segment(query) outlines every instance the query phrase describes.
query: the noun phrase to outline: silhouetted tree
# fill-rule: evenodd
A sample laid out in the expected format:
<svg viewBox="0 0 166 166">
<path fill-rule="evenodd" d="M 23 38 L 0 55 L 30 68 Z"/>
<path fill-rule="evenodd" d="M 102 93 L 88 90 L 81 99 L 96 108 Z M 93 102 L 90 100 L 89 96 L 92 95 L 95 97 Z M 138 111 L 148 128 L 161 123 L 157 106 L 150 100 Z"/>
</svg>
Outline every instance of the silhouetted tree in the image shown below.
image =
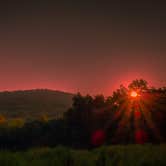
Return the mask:
<svg viewBox="0 0 166 166">
<path fill-rule="evenodd" d="M 98 109 L 99 108 L 103 108 L 105 105 L 105 99 L 103 95 L 96 95 L 94 98 L 93 102 L 94 106 L 94 107 Z"/>
<path fill-rule="evenodd" d="M 130 91 L 131 90 L 138 90 L 143 91 L 148 89 L 148 84 L 146 80 L 141 79 L 137 79 L 133 81 L 132 80 L 132 84 L 131 82 L 128 87 Z"/>
</svg>

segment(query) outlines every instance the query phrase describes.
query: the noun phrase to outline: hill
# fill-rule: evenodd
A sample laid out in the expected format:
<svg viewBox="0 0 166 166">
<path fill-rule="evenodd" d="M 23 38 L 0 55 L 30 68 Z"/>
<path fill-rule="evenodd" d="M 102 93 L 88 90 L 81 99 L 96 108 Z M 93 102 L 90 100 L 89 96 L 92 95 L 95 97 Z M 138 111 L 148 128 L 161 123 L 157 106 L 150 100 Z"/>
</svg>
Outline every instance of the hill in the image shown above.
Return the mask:
<svg viewBox="0 0 166 166">
<path fill-rule="evenodd" d="M 53 118 L 57 118 L 63 115 L 64 112 L 71 106 L 73 94 L 68 93 L 59 91 L 56 91 L 44 89 L 37 89 L 33 90 L 16 91 L 8 92 L 10 91 L 0 92 L 0 114 L 10 119 L 11 118 L 17 118 L 34 119 L 38 118 L 43 115 L 47 115 L 49 117 Z"/>
</svg>

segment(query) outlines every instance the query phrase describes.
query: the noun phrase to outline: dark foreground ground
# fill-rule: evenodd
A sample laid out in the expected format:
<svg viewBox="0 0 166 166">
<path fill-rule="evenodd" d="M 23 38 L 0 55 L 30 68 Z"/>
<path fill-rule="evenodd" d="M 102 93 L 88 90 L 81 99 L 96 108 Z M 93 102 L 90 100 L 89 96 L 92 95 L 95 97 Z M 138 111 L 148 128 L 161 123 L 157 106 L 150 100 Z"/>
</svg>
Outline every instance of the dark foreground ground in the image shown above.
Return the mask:
<svg viewBox="0 0 166 166">
<path fill-rule="evenodd" d="M 166 144 L 162 145 L 131 145 L 123 146 L 119 145 L 115 146 L 103 147 L 96 149 L 88 151 L 89 150 L 73 150 L 63 147 L 57 147 L 52 149 L 50 148 L 46 148 L 32 149 L 28 151 L 24 152 L 15 152 L 5 151 L 1 150 L 0 155 L 0 165 L 3 166 L 166 166 Z"/>
</svg>

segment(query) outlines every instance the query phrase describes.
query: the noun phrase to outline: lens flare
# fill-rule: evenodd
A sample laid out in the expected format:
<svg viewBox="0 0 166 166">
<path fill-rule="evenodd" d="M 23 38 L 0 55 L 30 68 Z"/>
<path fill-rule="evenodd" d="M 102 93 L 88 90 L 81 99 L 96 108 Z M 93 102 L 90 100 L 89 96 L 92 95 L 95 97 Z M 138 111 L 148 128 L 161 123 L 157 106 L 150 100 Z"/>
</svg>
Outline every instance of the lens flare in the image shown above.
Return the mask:
<svg viewBox="0 0 166 166">
<path fill-rule="evenodd" d="M 104 130 L 100 129 L 96 131 L 92 134 L 91 141 L 93 146 L 99 146 L 103 144 L 106 138 L 106 134 L 105 134 Z"/>
</svg>

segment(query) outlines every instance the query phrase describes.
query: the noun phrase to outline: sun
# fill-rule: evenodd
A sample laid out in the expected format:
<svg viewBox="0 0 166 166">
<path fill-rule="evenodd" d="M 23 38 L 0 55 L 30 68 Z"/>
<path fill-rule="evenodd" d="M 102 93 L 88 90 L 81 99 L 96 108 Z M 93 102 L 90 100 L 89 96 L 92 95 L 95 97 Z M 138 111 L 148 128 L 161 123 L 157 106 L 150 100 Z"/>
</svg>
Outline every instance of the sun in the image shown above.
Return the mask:
<svg viewBox="0 0 166 166">
<path fill-rule="evenodd" d="M 130 94 L 131 97 L 136 98 L 138 95 L 139 94 L 135 91 L 132 91 Z"/>
</svg>

